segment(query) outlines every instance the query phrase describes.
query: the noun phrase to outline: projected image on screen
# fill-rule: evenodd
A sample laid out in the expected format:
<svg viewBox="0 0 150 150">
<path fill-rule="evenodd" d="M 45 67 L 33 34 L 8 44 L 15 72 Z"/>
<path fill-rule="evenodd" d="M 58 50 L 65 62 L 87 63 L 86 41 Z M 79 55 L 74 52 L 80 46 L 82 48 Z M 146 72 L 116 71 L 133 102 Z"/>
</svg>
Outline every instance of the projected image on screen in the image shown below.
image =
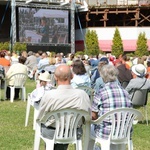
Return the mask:
<svg viewBox="0 0 150 150">
<path fill-rule="evenodd" d="M 66 10 L 60 10 L 46 9 L 28 8 L 20 7 L 19 10 L 19 42 L 36 43 L 40 44 L 41 43 L 48 43 L 46 44 L 53 43 L 57 44 L 55 43 L 63 44 L 68 43 L 68 11 Z"/>
</svg>

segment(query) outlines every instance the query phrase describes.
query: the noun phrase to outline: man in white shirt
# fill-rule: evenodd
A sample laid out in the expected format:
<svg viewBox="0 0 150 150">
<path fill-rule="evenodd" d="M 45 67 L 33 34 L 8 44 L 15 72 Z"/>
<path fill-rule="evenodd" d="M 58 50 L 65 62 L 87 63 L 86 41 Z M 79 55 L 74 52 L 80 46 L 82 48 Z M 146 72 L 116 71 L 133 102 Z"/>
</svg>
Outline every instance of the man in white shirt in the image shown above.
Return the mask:
<svg viewBox="0 0 150 150">
<path fill-rule="evenodd" d="M 57 88 L 47 92 L 45 92 L 45 94 L 41 100 L 40 105 L 39 114 L 37 118 L 37 120 L 39 120 L 48 112 L 59 110 L 67 108 L 72 108 L 82 110 L 84 110 L 90 113 L 90 108 L 91 106 L 89 97 L 86 93 L 86 92 L 80 89 L 73 89 L 71 85 L 70 84 L 71 78 L 72 80 L 73 75 L 69 66 L 68 66 L 64 64 L 63 65 L 59 65 L 56 69 L 54 75 L 55 75 L 55 79 L 57 83 L 58 87 Z M 52 125 L 54 124 L 45 124 L 47 125 L 42 125 L 42 135 L 48 138 L 53 138 L 54 133 L 55 131 L 55 127 Z M 55 144 L 55 150 L 67 150 L 68 145 L 64 144 Z"/>
</svg>

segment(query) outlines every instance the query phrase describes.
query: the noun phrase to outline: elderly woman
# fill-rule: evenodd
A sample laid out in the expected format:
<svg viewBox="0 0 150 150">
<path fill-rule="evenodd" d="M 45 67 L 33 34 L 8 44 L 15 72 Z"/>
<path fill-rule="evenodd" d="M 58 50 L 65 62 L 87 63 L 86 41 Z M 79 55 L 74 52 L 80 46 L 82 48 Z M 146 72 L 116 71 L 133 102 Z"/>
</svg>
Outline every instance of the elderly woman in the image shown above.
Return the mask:
<svg viewBox="0 0 150 150">
<path fill-rule="evenodd" d="M 89 76 L 87 72 L 86 71 L 85 67 L 82 61 L 78 59 L 74 61 L 73 64 L 72 70 L 74 74 L 72 81 L 71 79 L 71 84 L 73 88 L 75 88 L 79 86 L 86 86 L 90 87 L 91 85 L 91 81 Z"/>
<path fill-rule="evenodd" d="M 133 107 L 132 106 L 131 101 L 128 92 L 119 85 L 117 81 L 118 71 L 114 66 L 110 65 L 105 65 L 101 68 L 100 72 L 102 79 L 105 84 L 102 89 L 101 87 L 99 90 L 95 95 L 93 100 L 92 107 L 92 119 L 94 120 L 106 113 L 117 108 Z M 91 134 L 94 136 L 104 139 L 108 139 L 110 132 L 111 121 L 106 121 L 108 122 L 102 122 L 101 124 L 97 125 L 92 125 L 91 128 Z M 117 145 L 115 148 L 115 145 L 111 145 L 111 150 L 113 149 L 117 150 Z M 90 141 L 90 145 L 93 146 L 92 141 Z M 92 149 L 91 146 L 90 149 Z"/>
<path fill-rule="evenodd" d="M 26 60 L 27 59 L 23 56 L 20 56 L 18 59 L 19 61 L 20 62 L 12 65 L 11 66 L 7 72 L 6 74 L 6 78 L 8 79 L 13 75 L 18 73 L 22 73 L 27 74 L 27 66 L 25 65 L 24 64 Z M 6 93 L 7 99 L 11 98 L 10 97 L 10 90 L 9 86 L 13 86 L 14 84 L 14 79 L 13 78 L 10 80 L 8 80 L 9 84 L 8 82 L 9 87 L 8 85 Z M 19 89 L 15 88 L 15 99 L 18 99 L 19 97 Z"/>
</svg>

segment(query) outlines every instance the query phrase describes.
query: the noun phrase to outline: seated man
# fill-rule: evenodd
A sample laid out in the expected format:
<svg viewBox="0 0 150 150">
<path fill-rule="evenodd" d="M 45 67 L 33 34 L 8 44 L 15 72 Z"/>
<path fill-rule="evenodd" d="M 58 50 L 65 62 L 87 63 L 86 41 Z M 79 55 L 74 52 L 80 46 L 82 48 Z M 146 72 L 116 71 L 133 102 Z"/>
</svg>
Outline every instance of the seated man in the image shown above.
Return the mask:
<svg viewBox="0 0 150 150">
<path fill-rule="evenodd" d="M 135 78 L 131 79 L 129 83 L 125 89 L 129 92 L 131 98 L 131 100 L 134 93 L 135 89 L 150 89 L 150 80 L 145 78 L 145 76 L 147 72 L 147 71 L 146 67 L 142 64 L 138 64 L 133 66 L 132 65 L 131 71 L 132 69 L 132 73 Z"/>
<path fill-rule="evenodd" d="M 98 90 L 99 91 L 95 94 L 92 105 L 92 119 L 95 120 L 99 117 L 108 112 L 117 108 L 133 107 L 128 93 L 125 89 L 124 90 L 121 86 L 117 81 L 118 71 L 116 67 L 112 65 L 105 65 L 101 68 L 100 73 L 104 83 L 104 86 Z M 92 125 L 92 129 L 93 129 L 91 133 L 94 136 L 104 139 L 108 139 L 110 132 L 111 121 L 105 121 L 98 125 Z M 93 148 L 94 142 L 95 141 L 91 140 L 89 146 L 89 150 L 90 150 Z M 114 145 L 111 145 L 111 150 L 117 150 L 118 147 Z M 124 145 L 123 146 L 124 148 Z"/>
<path fill-rule="evenodd" d="M 90 112 L 90 101 L 89 97 L 84 90 L 77 89 L 73 89 L 71 85 L 70 86 L 70 82 L 73 77 L 72 71 L 71 71 L 70 67 L 64 64 L 62 64 L 57 67 L 54 74 L 55 78 L 56 81 L 58 86 L 57 89 L 53 89 L 45 93 L 41 100 L 40 104 L 39 113 L 37 119 L 38 120 L 40 120 L 46 112 L 50 112 L 52 111 L 59 110 L 67 108 L 72 108 L 82 110 L 86 110 L 84 111 Z M 46 125 L 43 124 L 42 127 L 42 131 L 41 131 L 44 137 L 52 139 L 54 135 L 55 129 L 55 127 L 53 123 L 51 124 L 46 123 Z M 68 145 L 60 144 L 55 144 L 54 149 L 57 150 L 67 150 Z"/>
</svg>

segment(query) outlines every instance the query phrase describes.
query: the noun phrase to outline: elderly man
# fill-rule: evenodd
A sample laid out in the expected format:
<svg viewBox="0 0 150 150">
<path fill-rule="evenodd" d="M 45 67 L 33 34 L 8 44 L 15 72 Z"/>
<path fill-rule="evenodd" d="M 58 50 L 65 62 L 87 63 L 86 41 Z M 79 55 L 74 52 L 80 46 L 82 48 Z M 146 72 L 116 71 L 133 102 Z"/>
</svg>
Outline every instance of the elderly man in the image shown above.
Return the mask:
<svg viewBox="0 0 150 150">
<path fill-rule="evenodd" d="M 147 72 L 147 71 L 146 67 L 142 64 L 138 64 L 133 66 L 132 65 L 131 71 L 132 69 L 132 73 L 135 78 L 131 79 L 129 83 L 125 89 L 129 92 L 131 99 L 134 93 L 135 89 L 150 89 L 150 80 L 145 78 L 145 76 Z"/>
<path fill-rule="evenodd" d="M 121 87 L 122 86 L 115 81 L 117 81 L 118 71 L 113 65 L 105 65 L 101 68 L 100 73 L 103 80 L 104 84 L 103 88 L 100 88 L 96 94 L 95 94 L 92 105 L 92 119 L 95 120 L 99 117 L 108 112 L 117 108 L 121 108 L 132 107 L 130 97 L 127 91 Z M 91 134 L 94 136 L 104 139 L 108 139 L 110 132 L 111 121 L 105 121 L 98 125 L 92 125 Z M 123 146 L 124 148 L 124 145 L 118 145 L 116 146 L 112 144 L 111 146 L 111 150 L 119 150 L 119 146 Z M 92 140 L 90 141 L 89 150 L 91 150 L 94 143 L 92 143 Z"/>
<path fill-rule="evenodd" d="M 27 59 L 25 63 L 25 64 L 28 68 L 28 75 L 30 79 L 33 79 L 33 75 L 35 74 L 35 71 L 37 67 L 37 59 L 33 52 L 31 50 L 30 52 L 29 50 Z"/>
<path fill-rule="evenodd" d="M 57 83 L 58 87 L 57 88 L 47 92 L 45 92 L 45 94 L 41 100 L 40 105 L 39 116 L 38 114 L 37 120 L 40 120 L 46 112 L 50 112 L 52 111 L 59 110 L 67 108 L 72 108 L 82 110 L 86 110 L 84 111 L 90 112 L 90 101 L 89 97 L 83 90 L 77 89 L 73 89 L 71 85 L 70 86 L 70 82 L 73 77 L 70 67 L 64 64 L 63 65 L 59 65 L 56 69 L 54 75 L 55 75 L 55 79 Z M 53 138 L 54 132 L 55 131 L 54 128 L 53 124 L 45 124 L 47 125 L 42 125 L 42 135 L 48 138 Z M 68 145 L 56 144 L 55 145 L 55 150 L 67 150 Z"/>
</svg>

